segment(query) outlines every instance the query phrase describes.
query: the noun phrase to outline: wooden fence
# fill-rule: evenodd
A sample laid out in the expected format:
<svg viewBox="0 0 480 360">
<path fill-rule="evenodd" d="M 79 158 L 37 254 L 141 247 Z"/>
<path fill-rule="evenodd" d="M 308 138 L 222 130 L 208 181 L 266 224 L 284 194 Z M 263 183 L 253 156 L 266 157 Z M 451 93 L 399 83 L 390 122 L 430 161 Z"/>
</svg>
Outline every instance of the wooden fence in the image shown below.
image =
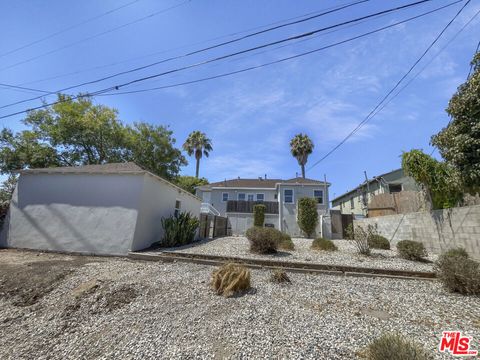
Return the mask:
<svg viewBox="0 0 480 360">
<path fill-rule="evenodd" d="M 218 216 L 205 214 L 200 214 L 200 238 L 214 238 L 224 236 L 228 236 L 232 233 L 230 224 L 227 217 Z"/>
<path fill-rule="evenodd" d="M 266 206 L 266 214 L 278 214 L 279 212 L 278 202 L 268 201 L 254 201 L 232 200 L 228 200 L 227 203 L 227 212 L 238 213 L 248 213 L 252 214 L 254 205 L 258 204 L 262 204 Z"/>
<path fill-rule="evenodd" d="M 368 217 L 374 217 L 398 214 L 404 214 L 426 210 L 426 203 L 423 195 L 421 192 L 413 191 L 403 191 L 398 193 L 386 194 L 380 194 L 373 196 L 368 206 Z"/>
</svg>

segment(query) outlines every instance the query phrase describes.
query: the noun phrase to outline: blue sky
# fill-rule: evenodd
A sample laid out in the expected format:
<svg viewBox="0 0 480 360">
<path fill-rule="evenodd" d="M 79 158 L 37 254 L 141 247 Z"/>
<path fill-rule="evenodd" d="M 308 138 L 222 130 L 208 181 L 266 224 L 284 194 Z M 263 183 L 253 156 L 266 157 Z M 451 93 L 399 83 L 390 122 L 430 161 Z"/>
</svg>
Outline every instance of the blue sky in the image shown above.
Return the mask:
<svg viewBox="0 0 480 360">
<path fill-rule="evenodd" d="M 325 173 L 332 184 L 331 195 L 338 195 L 362 182 L 364 169 L 371 176 L 399 168 L 401 152 L 420 147 L 430 154 L 429 138 L 449 122 L 444 110 L 457 86 L 464 82 L 469 70 L 469 63 L 478 42 L 480 15 L 442 51 L 411 84 L 381 112 L 333 154 L 313 168 L 308 168 L 346 136 L 370 111 L 408 69 L 464 3 L 460 3 L 430 15 L 370 36 L 301 58 L 220 79 L 145 93 L 96 97 L 95 101 L 118 109 L 120 119 L 126 123 L 141 121 L 171 126 L 179 148 L 191 130 L 202 130 L 212 139 L 214 150 L 209 158 L 202 160 L 200 172 L 212 182 L 234 177 L 293 177 L 301 170 L 289 151 L 289 140 L 298 132 L 306 133 L 314 140 L 315 148 L 307 166 L 307 177 L 322 179 Z M 285 0 L 253 1 L 223 1 L 217 0 L 165 1 L 139 0 L 129 6 L 25 49 L 0 57 L 0 82 L 52 91 L 232 39 L 247 30 L 339 5 L 349 1 L 289 1 Z M 48 35 L 132 1 L 36 1 L 19 0 L 1 3 L 0 20 L 0 55 Z M 435 0 L 422 5 L 283 47 L 251 53 L 140 83 L 124 89 L 126 91 L 178 83 L 265 63 L 330 44 L 449 3 L 443 0 Z M 337 23 L 410 2 L 372 0 L 337 13 L 275 31 L 204 53 L 170 62 L 101 83 L 79 88 L 74 91 L 93 91 L 136 78 L 153 74 Z M 480 1 L 473 0 L 420 65 L 418 71 L 480 10 Z M 0 87 L 0 106 L 39 94 L 16 91 Z M 89 40 L 84 39 L 179 4 L 178 7 Z M 22 115 L 0 120 L 1 125 L 20 130 Z M 0 110 L 1 115 L 39 105 L 39 100 Z M 189 158 L 190 164 L 181 170 L 183 175 L 194 175 L 194 159 Z"/>
</svg>

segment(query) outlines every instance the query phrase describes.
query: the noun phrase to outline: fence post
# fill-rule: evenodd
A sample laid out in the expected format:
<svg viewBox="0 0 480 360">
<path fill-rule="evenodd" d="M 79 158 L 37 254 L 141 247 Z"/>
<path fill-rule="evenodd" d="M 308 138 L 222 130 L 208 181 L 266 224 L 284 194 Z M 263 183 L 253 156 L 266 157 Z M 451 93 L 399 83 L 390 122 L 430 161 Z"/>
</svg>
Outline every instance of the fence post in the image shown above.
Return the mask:
<svg viewBox="0 0 480 360">
<path fill-rule="evenodd" d="M 225 222 L 225 236 L 228 236 L 228 216 L 224 219 L 226 219 Z"/>
<path fill-rule="evenodd" d="M 211 237 L 215 238 L 216 236 L 216 220 L 217 216 L 215 215 L 214 214 L 213 225 L 213 236 Z"/>
</svg>

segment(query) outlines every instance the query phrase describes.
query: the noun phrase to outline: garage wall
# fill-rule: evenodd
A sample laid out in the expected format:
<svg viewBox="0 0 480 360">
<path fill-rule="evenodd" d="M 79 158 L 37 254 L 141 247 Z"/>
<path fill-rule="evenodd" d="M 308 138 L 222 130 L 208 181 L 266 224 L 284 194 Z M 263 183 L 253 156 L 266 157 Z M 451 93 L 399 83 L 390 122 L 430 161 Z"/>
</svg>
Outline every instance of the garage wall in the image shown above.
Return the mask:
<svg viewBox="0 0 480 360">
<path fill-rule="evenodd" d="M 128 252 L 133 240 L 144 179 L 143 174 L 84 174 L 24 174 L 20 177 L 11 202 L 9 221 L 3 246 L 21 248 L 86 253 L 117 255 L 123 255 Z"/>
<path fill-rule="evenodd" d="M 132 246 L 132 250 L 139 250 L 147 248 L 153 243 L 161 240 L 163 236 L 163 230 L 161 226 L 161 218 L 173 215 L 175 207 L 176 200 L 181 200 L 181 211 L 187 211 L 199 218 L 201 204 L 201 200 L 184 191 L 171 186 L 151 175 L 145 174 L 143 178 L 143 190 L 141 195 L 140 208 L 134 239 Z"/>
</svg>

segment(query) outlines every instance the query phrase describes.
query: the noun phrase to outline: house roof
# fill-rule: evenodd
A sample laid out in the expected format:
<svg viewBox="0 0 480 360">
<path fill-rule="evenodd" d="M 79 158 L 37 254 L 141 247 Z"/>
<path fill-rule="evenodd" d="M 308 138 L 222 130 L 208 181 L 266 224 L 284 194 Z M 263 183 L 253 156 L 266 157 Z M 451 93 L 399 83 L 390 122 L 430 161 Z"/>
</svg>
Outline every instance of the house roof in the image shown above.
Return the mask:
<svg viewBox="0 0 480 360">
<path fill-rule="evenodd" d="M 297 177 L 298 178 L 287 179 L 289 180 L 277 179 L 266 179 L 262 178 L 252 179 L 244 179 L 240 178 L 221 181 L 198 187 L 201 190 L 208 190 L 212 188 L 218 187 L 223 188 L 265 188 L 274 189 L 279 184 L 286 184 L 319 185 L 324 185 L 324 181 L 321 181 Z M 328 182 L 327 185 L 331 185 Z"/>
<path fill-rule="evenodd" d="M 366 180 L 359 185 L 353 189 L 342 194 L 331 200 L 333 202 L 346 196 L 350 194 L 355 192 L 365 186 L 367 184 Z M 393 173 L 402 170 L 402 168 L 399 168 L 377 176 L 374 176 L 371 180 L 370 178 L 368 182 L 370 184 L 385 176 Z"/>
<path fill-rule="evenodd" d="M 135 163 L 133 162 L 126 162 L 124 163 L 112 163 L 96 165 L 87 165 L 67 167 L 56 167 L 33 169 L 27 169 L 19 171 L 20 174 L 94 174 L 147 174 L 153 177 L 157 180 L 178 190 L 179 191 L 191 196 L 198 200 L 202 200 L 196 196 L 172 183 L 167 180 L 144 169 Z"/>
</svg>

